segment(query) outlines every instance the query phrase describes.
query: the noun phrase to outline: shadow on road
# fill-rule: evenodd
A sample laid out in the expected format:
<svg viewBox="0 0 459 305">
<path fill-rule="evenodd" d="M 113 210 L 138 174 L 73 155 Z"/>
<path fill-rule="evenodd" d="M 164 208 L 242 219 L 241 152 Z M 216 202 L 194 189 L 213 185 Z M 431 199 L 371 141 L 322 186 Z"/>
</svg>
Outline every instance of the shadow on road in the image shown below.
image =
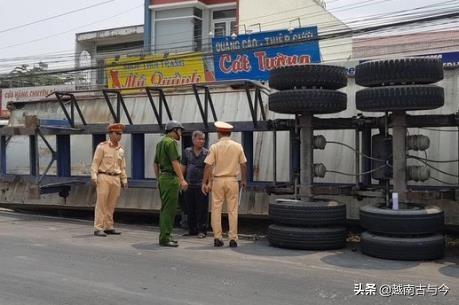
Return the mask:
<svg viewBox="0 0 459 305">
<path fill-rule="evenodd" d="M 156 250 L 165 249 L 165 247 L 160 247 L 158 243 L 154 243 L 150 242 L 148 243 L 144 242 L 146 243 L 141 243 L 133 244 L 132 247 L 139 250 L 153 251 Z"/>
<path fill-rule="evenodd" d="M 459 243 L 455 242 L 449 242 L 445 258 L 437 262 L 445 266 L 441 267 L 440 266 L 439 272 L 444 275 L 450 277 L 459 279 Z"/>
<path fill-rule="evenodd" d="M 351 243 L 346 247 L 349 248 L 338 252 L 337 254 L 331 255 L 321 258 L 324 263 L 335 266 L 354 269 L 365 270 L 400 270 L 412 268 L 420 264 L 419 262 L 401 261 L 379 259 L 377 258 L 367 256 L 360 253 L 356 244 Z"/>
<path fill-rule="evenodd" d="M 459 279 L 459 264 L 455 263 L 457 264 L 453 264 L 442 267 L 439 270 L 440 273 L 446 276 L 454 278 Z"/>
<path fill-rule="evenodd" d="M 72 238 L 81 239 L 79 238 L 84 239 L 94 237 L 94 234 L 85 234 L 83 235 L 76 235 L 72 236 Z"/>
<path fill-rule="evenodd" d="M 236 248 L 232 248 L 232 250 L 238 253 L 243 254 L 257 256 L 269 256 L 276 257 L 297 256 L 301 256 L 310 255 L 315 253 L 314 251 L 296 250 L 278 248 L 270 246 L 267 240 L 259 240 L 252 243 L 245 243 Z"/>
</svg>

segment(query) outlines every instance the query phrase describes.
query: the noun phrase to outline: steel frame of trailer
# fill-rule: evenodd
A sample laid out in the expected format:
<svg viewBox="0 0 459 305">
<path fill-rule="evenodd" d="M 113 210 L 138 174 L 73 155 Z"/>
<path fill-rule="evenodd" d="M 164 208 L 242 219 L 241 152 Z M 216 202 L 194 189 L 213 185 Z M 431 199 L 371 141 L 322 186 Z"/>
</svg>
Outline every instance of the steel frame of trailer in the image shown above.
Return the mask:
<svg viewBox="0 0 459 305">
<path fill-rule="evenodd" d="M 81 109 L 76 95 L 80 93 L 97 91 L 96 90 L 69 92 L 55 92 L 54 94 L 66 118 L 65 120 L 42 120 L 35 118 L 27 118 L 25 127 L 5 127 L 0 130 L 0 168 L 1 180 L 8 182 L 20 177 L 23 181 L 37 184 L 41 194 L 48 193 L 58 193 L 65 196 L 69 194 L 70 187 L 74 184 L 81 184 L 89 182 L 89 177 L 71 176 L 71 157 L 70 136 L 75 135 L 92 135 L 92 144 L 93 152 L 99 143 L 106 140 L 106 124 L 91 124 L 85 117 Z M 196 84 L 179 87 L 192 89 L 202 120 L 198 123 L 183 124 L 186 130 L 201 130 L 207 133 L 216 131 L 209 119 L 216 121 L 217 117 L 210 89 L 215 87 L 236 86 L 246 92 L 247 100 L 252 120 L 247 122 L 231 122 L 235 127 L 235 132 L 242 132 L 242 141 L 248 157 L 248 173 L 251 189 L 257 189 L 264 188 L 265 183 L 253 182 L 253 131 L 273 131 L 277 130 L 273 122 L 266 119 L 266 114 L 262 100 L 262 91 L 266 89 L 260 84 L 250 81 L 243 80 L 234 82 L 216 82 L 205 84 Z M 108 89 L 101 90 L 107 106 L 114 122 L 120 122 L 124 115 L 128 123 L 125 130 L 125 134 L 131 134 L 131 177 L 129 181 L 129 187 L 146 188 L 153 187 L 154 179 L 145 179 L 145 135 L 163 133 L 164 124 L 173 118 L 166 96 L 165 88 L 156 87 L 132 88 L 144 91 L 152 108 L 155 119 L 155 124 L 135 124 L 126 106 L 122 90 Z M 29 153 L 30 175 L 7 175 L 6 148 L 10 137 L 18 135 L 29 137 Z M 40 173 L 38 149 L 38 141 L 40 137 L 51 152 L 51 160 L 44 172 Z M 50 145 L 45 136 L 56 136 L 56 150 Z M 49 170 L 55 161 L 58 175 L 54 176 L 47 175 Z M 282 130 L 288 130 L 286 125 Z M 13 103 L 17 105 L 22 103 Z"/>
<path fill-rule="evenodd" d="M 54 94 L 66 118 L 65 120 L 42 120 L 35 118 L 26 118 L 25 127 L 0 127 L 0 181 L 11 182 L 19 178 L 26 182 L 36 185 L 40 194 L 56 193 L 67 198 L 72 185 L 89 183 L 90 178 L 86 176 L 71 176 L 71 145 L 70 136 L 75 135 L 92 135 L 93 152 L 99 143 L 106 140 L 106 124 L 92 124 L 86 120 L 76 97 L 77 93 L 92 92 L 97 90 L 69 92 L 55 92 Z M 300 180 L 301 148 L 300 118 L 267 120 L 262 94 L 267 89 L 259 83 L 247 80 L 186 85 L 180 86 L 180 89 L 192 89 L 202 121 L 198 123 L 184 123 L 185 130 L 201 130 L 206 133 L 216 132 L 212 122 L 218 120 L 213 102 L 211 88 L 232 86 L 245 91 L 252 121 L 228 122 L 235 126 L 234 132 L 242 132 L 242 144 L 247 155 L 249 188 L 254 191 L 278 194 L 298 194 L 298 188 L 303 184 Z M 152 108 L 156 120 L 150 124 L 135 124 L 126 106 L 122 90 L 110 89 L 101 89 L 102 93 L 114 122 L 120 122 L 123 114 L 128 122 L 124 133 L 131 134 L 131 176 L 129 180 L 129 187 L 138 188 L 154 188 L 154 179 L 145 178 L 145 135 L 163 133 L 164 124 L 173 117 L 168 104 L 165 88 L 156 87 L 132 88 L 144 91 Z M 310 124 L 313 130 L 355 130 L 355 145 L 364 155 L 371 155 L 371 143 L 372 129 L 393 128 L 393 116 L 369 117 L 360 115 L 346 118 L 325 118 L 312 117 Z M 253 132 L 273 132 L 273 179 L 269 181 L 254 181 L 253 168 L 253 136 Z M 6 150 L 9 139 L 16 135 L 29 136 L 29 157 L 30 175 L 7 175 Z M 313 195 L 350 195 L 359 196 L 369 189 L 376 189 L 381 186 L 371 184 L 371 173 L 357 177 L 354 184 L 335 184 L 313 183 L 312 190 Z M 406 115 L 406 128 L 417 127 L 459 127 L 459 113 L 445 115 Z M 289 131 L 290 153 L 289 182 L 278 183 L 277 178 L 277 131 Z M 448 187 L 417 186 L 411 188 L 412 197 L 457 199 L 457 187 Z M 44 172 L 40 173 L 39 166 L 38 143 L 40 137 L 51 152 L 51 161 Z M 355 173 L 371 171 L 371 160 L 361 158 L 356 151 L 355 158 L 357 164 Z M 56 150 L 51 146 L 44 136 L 56 135 Z M 46 175 L 54 162 L 56 162 L 57 176 Z M 185 143 L 190 139 L 184 136 Z M 81 123 L 77 123 L 77 115 Z M 17 101 L 14 105 L 22 104 Z"/>
</svg>

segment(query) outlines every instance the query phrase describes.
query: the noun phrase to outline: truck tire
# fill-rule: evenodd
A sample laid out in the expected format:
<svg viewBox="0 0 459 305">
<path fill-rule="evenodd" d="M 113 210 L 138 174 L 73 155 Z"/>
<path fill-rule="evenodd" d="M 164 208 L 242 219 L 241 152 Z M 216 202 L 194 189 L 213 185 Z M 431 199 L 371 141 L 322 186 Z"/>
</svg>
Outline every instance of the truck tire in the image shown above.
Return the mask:
<svg viewBox="0 0 459 305">
<path fill-rule="evenodd" d="M 367 255 L 384 259 L 403 260 L 431 260 L 443 257 L 445 252 L 445 239 L 443 235 L 437 234 L 424 237 L 409 238 L 380 236 L 367 232 L 363 232 L 361 235 L 360 248 L 361 246 L 361 252 Z"/>
<path fill-rule="evenodd" d="M 320 225 L 324 226 L 333 225 L 344 225 L 346 218 L 346 207 L 344 204 L 333 201 L 319 201 L 307 202 L 298 200 L 284 199 L 279 199 L 269 204 L 269 218 L 276 224 L 298 226 L 316 226 Z"/>
<path fill-rule="evenodd" d="M 346 231 L 345 227 L 326 227 L 310 228 L 294 227 L 275 225 L 270 225 L 268 228 L 268 237 L 269 243 L 273 246 L 283 248 L 309 250 L 327 250 L 344 248 L 346 241 Z"/>
<path fill-rule="evenodd" d="M 372 112 L 398 111 L 421 110 L 426 110 L 438 108 L 444 105 L 444 89 L 441 87 L 430 85 L 417 85 L 412 86 L 398 86 L 388 87 L 368 88 L 356 92 L 356 106 L 358 110 Z"/>
<path fill-rule="evenodd" d="M 339 89 L 345 87 L 347 84 L 347 80 L 346 69 L 343 67 L 318 64 L 309 64 L 307 65 L 301 65 L 281 67 L 271 71 L 269 81 L 270 87 L 279 90 L 286 90 L 298 88 L 308 88 L 319 87 L 325 89 Z"/>
<path fill-rule="evenodd" d="M 441 60 L 430 58 L 403 58 L 401 59 L 397 59 L 365 62 L 356 66 L 355 73 L 355 80 L 358 85 L 368 87 L 372 87 L 386 85 L 419 84 L 428 84 L 437 82 L 443 79 L 443 65 Z"/>
<path fill-rule="evenodd" d="M 439 207 L 433 206 L 424 206 L 417 204 L 403 204 L 398 211 L 387 208 L 382 204 L 371 204 L 360 208 L 360 222 L 361 226 L 370 232 L 375 233 L 393 235 L 425 235 L 437 233 L 443 231 L 444 221 L 444 213 Z"/>
<path fill-rule="evenodd" d="M 301 89 L 297 90 L 289 90 L 272 93 L 269 97 L 269 108 L 271 111 L 279 113 L 294 114 L 310 113 L 315 114 L 336 113 L 345 110 L 347 106 L 347 94 L 338 91 L 322 89 Z"/>
</svg>

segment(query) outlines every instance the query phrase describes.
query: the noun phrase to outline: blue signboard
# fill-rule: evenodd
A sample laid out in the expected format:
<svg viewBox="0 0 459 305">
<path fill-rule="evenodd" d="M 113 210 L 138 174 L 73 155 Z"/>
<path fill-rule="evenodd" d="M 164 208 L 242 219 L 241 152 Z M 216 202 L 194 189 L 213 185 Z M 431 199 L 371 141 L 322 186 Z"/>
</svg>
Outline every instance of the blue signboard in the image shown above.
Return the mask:
<svg viewBox="0 0 459 305">
<path fill-rule="evenodd" d="M 215 76 L 216 80 L 252 79 L 253 80 L 267 80 L 272 69 L 283 66 L 320 62 L 320 53 L 319 49 L 317 27 L 308 27 L 291 30 L 293 31 L 284 30 L 241 35 L 234 37 L 222 37 L 212 39 L 212 48 L 213 52 Z"/>
<path fill-rule="evenodd" d="M 454 68 L 459 66 L 459 52 L 446 52 L 448 53 L 443 53 L 433 54 L 422 56 L 420 57 L 426 57 L 437 58 L 441 60 L 442 60 L 445 69 L 450 68 Z"/>
</svg>

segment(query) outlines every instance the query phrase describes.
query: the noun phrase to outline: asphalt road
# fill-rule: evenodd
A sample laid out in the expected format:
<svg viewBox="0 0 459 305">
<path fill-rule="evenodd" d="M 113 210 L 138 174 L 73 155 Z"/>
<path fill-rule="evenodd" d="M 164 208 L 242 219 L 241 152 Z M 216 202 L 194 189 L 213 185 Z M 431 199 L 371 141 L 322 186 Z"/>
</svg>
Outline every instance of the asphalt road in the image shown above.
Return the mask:
<svg viewBox="0 0 459 305">
<path fill-rule="evenodd" d="M 116 305 L 120 304 L 177 305 L 187 304 L 232 305 L 349 304 L 417 304 L 458 304 L 459 290 L 459 258 L 449 255 L 443 260 L 431 262 L 410 262 L 388 261 L 368 257 L 353 251 L 351 244 L 346 250 L 319 252 L 285 250 L 269 247 L 266 241 L 240 240 L 240 248 L 213 249 L 211 237 L 203 240 L 177 236 L 181 246 L 176 249 L 162 248 L 157 245 L 158 229 L 147 226 L 121 225 L 123 235 L 104 238 L 93 237 L 90 222 L 4 212 L 0 212 L 0 305 Z M 355 295 L 355 285 L 368 285 L 431 285 L 431 294 L 435 287 L 444 284 L 450 288 L 448 295 L 429 296 L 425 295 L 384 297 L 379 295 Z"/>
</svg>

